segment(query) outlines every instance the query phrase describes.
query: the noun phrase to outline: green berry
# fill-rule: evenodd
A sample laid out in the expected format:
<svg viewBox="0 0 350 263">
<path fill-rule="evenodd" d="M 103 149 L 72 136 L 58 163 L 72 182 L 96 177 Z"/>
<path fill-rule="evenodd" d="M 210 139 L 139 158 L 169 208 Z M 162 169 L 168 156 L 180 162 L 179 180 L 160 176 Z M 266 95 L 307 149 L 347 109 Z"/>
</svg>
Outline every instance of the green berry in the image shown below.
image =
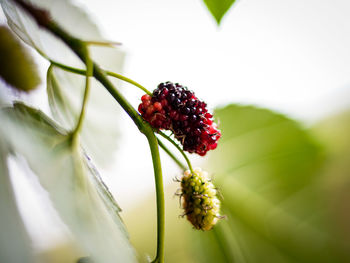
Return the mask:
<svg viewBox="0 0 350 263">
<path fill-rule="evenodd" d="M 181 181 L 181 185 L 183 201 L 183 207 L 188 220 L 189 220 L 196 229 L 209 230 L 217 223 L 218 219 L 222 217 L 219 212 L 220 208 L 220 202 L 216 195 L 217 192 L 212 182 L 211 182 L 207 172 L 203 171 L 199 168 L 195 168 L 193 174 L 189 171 L 185 171 L 185 172 Z"/>
</svg>

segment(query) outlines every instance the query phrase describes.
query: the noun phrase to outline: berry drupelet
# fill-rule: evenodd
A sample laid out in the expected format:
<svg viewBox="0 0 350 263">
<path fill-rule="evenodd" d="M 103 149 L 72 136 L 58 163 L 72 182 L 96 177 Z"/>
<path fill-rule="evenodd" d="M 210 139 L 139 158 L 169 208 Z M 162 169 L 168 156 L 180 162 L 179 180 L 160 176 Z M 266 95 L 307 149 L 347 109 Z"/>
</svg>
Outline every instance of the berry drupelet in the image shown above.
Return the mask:
<svg viewBox="0 0 350 263">
<path fill-rule="evenodd" d="M 175 138 L 180 141 L 185 151 L 198 154 L 204 156 L 208 150 L 216 149 L 217 145 L 217 140 L 221 137 L 221 133 L 212 119 L 212 114 L 210 114 L 206 108 L 207 104 L 196 97 L 194 93 L 178 83 L 166 82 L 158 85 L 158 88 L 154 90 L 152 96 L 146 94 L 141 97 L 142 102 L 138 109 L 144 119 L 150 123 L 153 128 L 160 129 L 171 130 L 174 134 Z"/>
</svg>

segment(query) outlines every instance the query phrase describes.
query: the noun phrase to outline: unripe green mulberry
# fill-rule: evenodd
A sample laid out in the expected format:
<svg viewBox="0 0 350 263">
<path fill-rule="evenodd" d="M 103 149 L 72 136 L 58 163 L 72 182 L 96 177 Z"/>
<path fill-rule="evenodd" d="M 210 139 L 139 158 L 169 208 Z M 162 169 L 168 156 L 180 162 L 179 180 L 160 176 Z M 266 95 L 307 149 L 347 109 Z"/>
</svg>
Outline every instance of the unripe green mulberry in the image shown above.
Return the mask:
<svg viewBox="0 0 350 263">
<path fill-rule="evenodd" d="M 186 215 L 188 219 L 196 229 L 209 230 L 217 223 L 218 219 L 223 218 L 220 215 L 220 202 L 217 196 L 217 192 L 214 186 L 209 177 L 207 172 L 203 171 L 199 168 L 195 168 L 193 175 L 188 169 L 184 174 L 181 181 L 181 195 L 183 199 L 183 207 L 185 211 L 184 215 Z"/>
</svg>

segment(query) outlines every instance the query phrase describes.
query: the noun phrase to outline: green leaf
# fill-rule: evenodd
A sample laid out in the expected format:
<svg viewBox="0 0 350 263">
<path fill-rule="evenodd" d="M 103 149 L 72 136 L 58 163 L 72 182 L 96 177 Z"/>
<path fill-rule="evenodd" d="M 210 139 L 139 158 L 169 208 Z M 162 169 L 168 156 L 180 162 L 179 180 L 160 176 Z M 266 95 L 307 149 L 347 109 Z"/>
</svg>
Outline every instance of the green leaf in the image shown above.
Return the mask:
<svg viewBox="0 0 350 263">
<path fill-rule="evenodd" d="M 215 112 L 216 117 L 220 123 L 223 135 L 219 145 L 219 150 L 215 151 L 210 156 L 210 168 L 217 174 L 234 174 L 235 178 L 254 188 L 257 192 L 268 196 L 271 201 L 285 196 L 298 190 L 309 182 L 315 176 L 313 172 L 319 165 L 320 148 L 306 131 L 296 122 L 280 114 L 265 109 L 261 109 L 250 106 L 230 105 Z M 269 188 L 266 188 L 266 182 L 274 182 Z M 277 192 L 272 192 L 275 188 Z"/>
<path fill-rule="evenodd" d="M 224 197 L 223 204 L 223 211 L 229 218 L 218 223 L 212 233 L 195 233 L 193 238 L 199 241 L 197 252 L 206 250 L 204 262 L 212 262 L 214 256 L 219 253 L 221 257 L 221 262 L 233 261 L 245 262 L 340 262 L 344 259 L 339 248 L 341 242 L 333 238 L 332 225 L 329 224 L 329 209 L 325 206 L 323 198 L 324 193 L 321 185 L 322 179 L 319 172 L 319 168 L 322 163 L 321 148 L 298 123 L 284 116 L 271 111 L 247 106 L 231 105 L 216 111 L 216 117 L 219 119 L 223 135 L 218 148 L 210 154 L 208 162 L 208 170 L 214 173 L 215 183 Z M 213 248 L 213 243 L 220 243 L 219 250 Z"/>
<path fill-rule="evenodd" d="M 36 88 L 40 83 L 40 78 L 37 71 L 36 66 L 31 56 L 24 47 L 6 27 L 0 25 L 0 55 L 2 63 L 0 65 L 0 75 L 7 83 L 11 85 L 18 90 L 27 92 Z"/>
<path fill-rule="evenodd" d="M 33 171 L 37 175 L 42 186 L 47 190 L 54 205 L 63 220 L 67 225 L 83 250 L 93 258 L 94 262 L 135 262 L 134 252 L 130 245 L 123 225 L 117 213 L 118 207 L 115 203 L 113 198 L 94 169 L 79 148 L 73 147 L 70 137 L 52 121 L 41 112 L 32 108 L 16 103 L 13 108 L 9 108 L 0 113 L 1 125 L 0 130 L 11 147 L 12 151 L 24 157 Z"/>
<path fill-rule="evenodd" d="M 349 159 L 348 121 L 350 115 L 344 116 L 337 121 L 327 122 L 316 130 L 327 138 L 332 148 L 341 148 L 341 167 L 337 166 L 338 174 L 332 169 L 324 176 L 323 170 L 325 162 L 324 147 L 316 141 L 312 134 L 295 121 L 275 112 L 250 106 L 231 105 L 217 110 L 215 114 L 219 122 L 223 135 L 216 150 L 209 152 L 206 161 L 206 169 L 212 176 L 215 184 L 222 195 L 222 214 L 227 215 L 227 219 L 220 220 L 212 230 L 206 232 L 195 230 L 187 220 L 178 216 L 184 212 L 179 207 L 179 200 L 173 196 L 180 184 L 171 183 L 165 192 L 166 210 L 166 262 L 186 262 L 289 263 L 350 262 L 349 247 L 349 215 L 348 211 L 349 183 L 348 169 Z M 153 232 L 156 228 L 154 212 L 154 197 L 142 201 L 125 215 L 125 221 L 130 231 L 133 243 L 138 251 L 150 254 L 155 248 L 149 240 L 155 237 Z M 340 196 L 329 191 L 329 185 L 336 175 L 340 175 L 343 180 L 336 176 L 337 187 L 331 190 L 337 191 Z M 147 225 L 140 224 L 138 217 L 141 213 Z"/>
<path fill-rule="evenodd" d="M 117 148 L 118 128 L 117 120 L 119 113 L 116 102 L 112 98 L 96 81 L 91 81 L 91 91 L 86 116 L 82 132 L 82 143 L 87 152 L 98 165 L 105 166 L 110 163 L 113 157 L 113 151 Z M 49 58 L 67 65 L 84 69 L 83 64 L 71 50 L 61 41 L 46 31 L 39 28 L 32 18 L 9 1 L 0 0 L 9 25 L 25 42 Z M 67 130 L 71 130 L 76 125 L 82 102 L 85 78 L 56 68 L 48 73 L 47 86 L 50 108 L 56 121 Z M 64 28 L 74 36 L 86 41 L 105 41 L 97 26 L 85 11 L 69 0 L 56 1 L 52 0 L 34 0 L 33 3 L 49 11 L 51 16 Z M 120 48 L 113 48 L 102 46 L 91 46 L 90 51 L 92 57 L 100 66 L 111 71 L 121 73 L 124 62 L 125 52 Z"/>
<path fill-rule="evenodd" d="M 264 109 L 247 106 L 231 105 L 216 111 L 215 115 L 218 119 L 223 134 L 217 149 L 208 153 L 206 161 L 206 170 L 214 177 L 214 183 L 218 188 L 223 197 L 221 213 L 227 215 L 227 219 L 220 220 L 213 230 L 204 232 L 192 229 L 191 224 L 177 216 L 184 212 L 179 209 L 179 202 L 171 196 L 180 185 L 173 184 L 166 192 L 167 222 L 166 237 L 166 262 L 199 262 L 290 263 L 349 262 L 350 256 L 346 254 L 348 245 L 344 239 L 334 231 L 338 226 L 334 218 L 333 203 L 327 202 L 329 198 L 329 180 L 325 181 L 321 168 L 324 164 L 324 150 L 312 136 L 296 122 L 280 114 Z M 155 218 L 150 218 L 147 212 L 153 209 L 152 202 L 141 202 L 126 218 L 126 222 L 133 238 L 133 242 L 139 251 L 149 253 L 154 249 L 148 241 L 156 225 L 140 226 L 137 215 L 144 214 L 145 222 L 155 222 Z M 343 216 L 347 213 L 347 199 L 343 198 L 341 203 Z M 347 233 L 348 220 L 343 222 L 343 232 Z M 343 176 L 349 170 L 343 169 Z M 343 160 L 349 160 L 344 155 Z M 343 189 L 349 189 L 344 184 Z M 334 178 L 334 173 L 329 176 Z"/>
<path fill-rule="evenodd" d="M 1 5 L 10 27 L 23 41 L 51 59 L 74 66 L 83 66 L 80 61 L 69 48 L 60 40 L 45 30 L 41 29 L 31 17 L 31 16 L 21 9 L 16 6 L 13 1 L 4 0 L 0 0 Z M 49 11 L 51 17 L 56 21 L 66 30 L 74 36 L 81 39 L 86 40 L 103 41 L 104 39 L 100 33 L 97 25 L 93 22 L 85 11 L 69 0 L 55 1 L 57 0 L 32 0 L 31 3 L 48 11 Z"/>
<path fill-rule="evenodd" d="M 7 164 L 8 151 L 0 131 L 0 214 L 1 212 L 0 221 L 0 258 L 2 262 L 34 262 L 34 256 L 31 251 L 30 245 L 30 240 L 23 223 L 17 206 L 15 197 L 11 182 Z"/>
<path fill-rule="evenodd" d="M 218 25 L 220 24 L 221 20 L 227 11 L 228 11 L 235 1 L 236 0 L 204 0 L 204 2 L 211 13 L 215 19 Z"/>
<path fill-rule="evenodd" d="M 83 67 L 83 63 L 80 60 L 71 50 L 67 45 L 47 31 L 39 27 L 33 19 L 24 11 L 16 6 L 13 1 L 4 0 L 0 0 L 1 5 L 10 27 L 24 42 L 35 49 L 40 53 L 53 60 L 75 67 Z M 98 27 L 94 21 L 85 10 L 78 6 L 71 0 L 63 0 L 59 1 L 53 0 L 31 0 L 31 3 L 48 11 L 53 19 L 70 34 L 82 40 L 100 42 L 109 42 L 101 33 Z M 124 51 L 117 47 L 113 48 L 100 46 L 92 48 L 92 55 L 97 62 L 102 66 L 114 71 L 120 72 L 120 68 L 123 63 L 124 55 Z M 111 55 L 106 57 L 106 52 Z"/>
</svg>

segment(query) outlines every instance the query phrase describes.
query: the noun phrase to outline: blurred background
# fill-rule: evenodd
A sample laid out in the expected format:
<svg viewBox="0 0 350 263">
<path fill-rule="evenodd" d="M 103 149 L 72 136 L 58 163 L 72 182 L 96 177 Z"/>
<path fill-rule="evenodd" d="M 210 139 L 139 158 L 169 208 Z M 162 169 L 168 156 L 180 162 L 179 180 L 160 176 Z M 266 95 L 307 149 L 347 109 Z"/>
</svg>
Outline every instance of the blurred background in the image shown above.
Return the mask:
<svg viewBox="0 0 350 263">
<path fill-rule="evenodd" d="M 350 262 L 350 208 L 348 204 L 350 181 L 349 166 L 350 126 L 350 22 L 349 18 L 350 2 L 346 0 L 310 0 L 306 1 L 248 0 L 237 1 L 224 17 L 219 27 L 202 1 L 147 1 L 133 0 L 127 1 L 87 0 L 74 2 L 88 11 L 108 39 L 121 42 L 125 57 L 123 74 L 152 90 L 161 82 L 168 81 L 178 82 L 195 91 L 197 96 L 207 102 L 211 110 L 215 109 L 224 135 L 218 149 L 204 158 L 190 156 L 195 166 L 202 166 L 213 176 L 224 197 L 223 212 L 229 217 L 209 233 L 194 230 L 186 220 L 178 217 L 182 212 L 177 198 L 172 197 L 178 186 L 171 180 L 182 172 L 166 155 L 161 154 L 166 188 L 166 219 L 167 225 L 166 248 L 167 262 Z M 122 215 L 141 262 L 155 254 L 155 197 L 152 164 L 147 142 L 121 109 L 116 117 L 119 129 L 118 148 L 111 162 L 102 168 L 101 175 L 123 210 Z M 14 182 L 16 193 L 21 193 L 21 198 L 17 200 L 36 249 L 49 261 L 55 262 L 55 256 L 67 250 L 68 231 L 55 212 L 48 198 L 33 176 L 25 176 L 31 171 L 10 162 L 11 171 L 22 178 Z M 48 111 L 48 103 L 43 88 L 24 99 Z M 136 108 L 143 93 L 130 85 L 122 84 L 123 92 Z M 44 77 L 48 64 L 37 55 L 37 62 Z M 0 14 L 2 24 L 7 20 Z"/>
</svg>

